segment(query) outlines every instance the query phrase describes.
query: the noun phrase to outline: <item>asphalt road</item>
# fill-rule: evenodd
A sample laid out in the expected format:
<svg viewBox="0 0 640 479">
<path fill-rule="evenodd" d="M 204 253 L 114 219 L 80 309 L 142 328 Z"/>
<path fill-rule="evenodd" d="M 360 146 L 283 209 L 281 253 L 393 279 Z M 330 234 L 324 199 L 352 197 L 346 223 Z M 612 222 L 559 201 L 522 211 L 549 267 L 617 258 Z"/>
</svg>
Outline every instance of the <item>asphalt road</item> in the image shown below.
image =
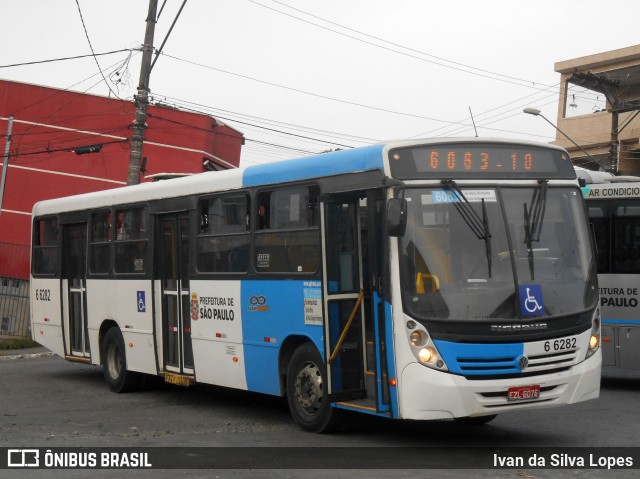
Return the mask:
<svg viewBox="0 0 640 479">
<path fill-rule="evenodd" d="M 66 362 L 53 356 L 0 359 L 0 447 L 10 448 L 149 447 L 305 447 L 311 452 L 320 447 L 336 447 L 340 453 L 348 448 L 400 448 L 405 451 L 422 447 L 457 447 L 534 448 L 615 447 L 640 446 L 640 375 L 607 372 L 603 380 L 600 399 L 567 407 L 502 415 L 486 426 L 467 426 L 447 421 L 429 422 L 391 421 L 360 414 L 346 416 L 342 430 L 337 434 L 319 435 L 302 432 L 293 425 L 284 399 L 205 385 L 183 388 L 151 381 L 143 391 L 126 394 L 110 393 L 104 382 L 101 369 L 93 366 Z M 533 469 L 525 467 L 515 469 L 444 469 L 432 470 L 329 469 L 181 470 L 126 471 L 90 470 L 91 477 L 305 477 L 385 477 L 561 478 L 638 477 L 638 469 L 601 470 L 593 469 Z M 0 470 L 0 477 L 86 477 L 90 471 L 65 470 Z M 311 454 L 309 465 L 315 468 L 319 458 Z M 452 467 L 461 460 L 451 450 Z"/>
</svg>

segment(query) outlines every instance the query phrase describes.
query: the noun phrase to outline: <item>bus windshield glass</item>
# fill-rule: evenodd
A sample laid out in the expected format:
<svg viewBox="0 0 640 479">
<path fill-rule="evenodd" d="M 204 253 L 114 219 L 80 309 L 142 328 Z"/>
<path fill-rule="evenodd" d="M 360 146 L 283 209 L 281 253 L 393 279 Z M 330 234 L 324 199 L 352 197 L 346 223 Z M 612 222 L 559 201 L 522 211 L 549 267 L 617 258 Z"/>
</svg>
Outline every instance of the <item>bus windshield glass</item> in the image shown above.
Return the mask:
<svg viewBox="0 0 640 479">
<path fill-rule="evenodd" d="M 400 262 L 405 310 L 417 320 L 470 320 L 550 317 L 578 313 L 595 306 L 597 296 L 595 265 L 579 190 L 572 187 L 549 187 L 544 181 L 535 187 L 453 187 L 449 183 L 437 188 L 412 188 L 404 191 L 408 204 L 408 218 L 406 234 L 401 238 Z"/>
</svg>

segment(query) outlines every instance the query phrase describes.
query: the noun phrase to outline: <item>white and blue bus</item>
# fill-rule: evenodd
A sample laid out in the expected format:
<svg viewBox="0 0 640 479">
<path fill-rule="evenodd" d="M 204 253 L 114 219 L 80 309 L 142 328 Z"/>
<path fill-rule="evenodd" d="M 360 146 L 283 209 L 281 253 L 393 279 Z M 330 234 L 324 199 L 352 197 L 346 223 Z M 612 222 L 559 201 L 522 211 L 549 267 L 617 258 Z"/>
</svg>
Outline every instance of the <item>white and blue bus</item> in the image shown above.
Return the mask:
<svg viewBox="0 0 640 479">
<path fill-rule="evenodd" d="M 578 175 L 587 181 L 582 191 L 588 208 L 589 219 L 593 228 L 597 250 L 597 263 L 602 321 L 602 344 L 603 366 L 621 369 L 640 370 L 640 178 L 615 176 L 605 173 L 581 171 Z"/>
<path fill-rule="evenodd" d="M 31 286 L 33 335 L 37 341 L 66 359 L 102 366 L 107 385 L 117 393 L 135 388 L 144 375 L 158 375 L 173 384 L 204 383 L 287 397 L 293 419 L 303 430 L 330 431 L 342 409 L 393 418 L 424 420 L 457 419 L 481 424 L 504 412 L 567 405 L 599 396 L 601 362 L 597 276 L 584 202 L 567 152 L 547 144 L 475 138 L 392 142 L 360 148 L 40 202 L 34 206 Z"/>
</svg>

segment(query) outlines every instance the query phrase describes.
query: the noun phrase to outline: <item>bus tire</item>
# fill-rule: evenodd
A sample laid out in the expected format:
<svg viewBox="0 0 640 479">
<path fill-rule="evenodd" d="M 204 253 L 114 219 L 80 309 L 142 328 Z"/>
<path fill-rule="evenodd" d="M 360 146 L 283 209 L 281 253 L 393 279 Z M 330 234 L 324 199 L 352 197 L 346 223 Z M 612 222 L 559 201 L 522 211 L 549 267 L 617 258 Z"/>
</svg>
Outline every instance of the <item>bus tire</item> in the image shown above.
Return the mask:
<svg viewBox="0 0 640 479">
<path fill-rule="evenodd" d="M 301 428 L 311 432 L 322 433 L 331 432 L 337 425 L 337 416 L 339 411 L 332 407 L 327 398 L 326 377 L 326 369 L 323 361 L 317 349 L 310 343 L 304 343 L 297 348 L 293 354 L 287 371 L 286 388 L 288 405 L 294 422 Z"/>
<path fill-rule="evenodd" d="M 102 341 L 102 352 L 103 372 L 106 383 L 113 392 L 120 393 L 128 392 L 138 388 L 142 378 L 139 374 L 127 370 L 126 357 L 126 352 L 122 335 L 120 331 L 117 327 L 112 327 L 106 332 Z"/>
</svg>

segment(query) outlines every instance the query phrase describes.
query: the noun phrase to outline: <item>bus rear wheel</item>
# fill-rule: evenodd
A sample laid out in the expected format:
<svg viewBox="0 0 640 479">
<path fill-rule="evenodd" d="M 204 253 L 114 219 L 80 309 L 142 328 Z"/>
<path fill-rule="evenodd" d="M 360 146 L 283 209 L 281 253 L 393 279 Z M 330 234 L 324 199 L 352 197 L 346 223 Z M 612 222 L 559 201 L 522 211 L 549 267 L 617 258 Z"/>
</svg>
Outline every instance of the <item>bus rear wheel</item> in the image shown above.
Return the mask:
<svg viewBox="0 0 640 479">
<path fill-rule="evenodd" d="M 116 327 L 112 327 L 106 333 L 102 341 L 102 349 L 103 372 L 105 380 L 111 390 L 117 393 L 122 393 L 134 390 L 139 387 L 142 377 L 138 374 L 127 370 L 126 357 L 123 338 L 120 330 Z"/>
<path fill-rule="evenodd" d="M 320 433 L 330 432 L 336 428 L 338 420 L 338 411 L 331 406 L 328 400 L 326 384 L 326 370 L 321 357 L 316 348 L 311 343 L 304 343 L 296 349 L 290 361 L 287 373 L 286 385 L 288 405 L 294 422 L 304 430 Z"/>
</svg>

